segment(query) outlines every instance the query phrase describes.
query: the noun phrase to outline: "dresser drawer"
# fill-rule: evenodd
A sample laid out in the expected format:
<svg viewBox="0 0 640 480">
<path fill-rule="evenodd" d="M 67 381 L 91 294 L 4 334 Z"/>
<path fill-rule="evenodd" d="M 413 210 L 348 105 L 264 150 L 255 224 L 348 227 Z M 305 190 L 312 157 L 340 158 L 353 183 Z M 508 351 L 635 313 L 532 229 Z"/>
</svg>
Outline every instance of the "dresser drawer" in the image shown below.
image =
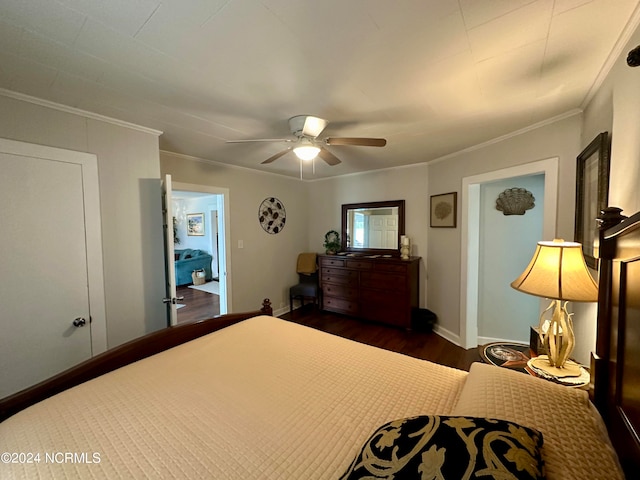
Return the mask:
<svg viewBox="0 0 640 480">
<path fill-rule="evenodd" d="M 360 289 L 360 299 L 361 301 L 371 305 L 388 306 L 402 305 L 406 303 L 407 296 L 406 292 L 364 288 Z"/>
<path fill-rule="evenodd" d="M 354 315 L 358 314 L 358 302 L 339 298 L 324 296 L 323 299 L 323 308 L 327 310 L 340 312 Z"/>
<path fill-rule="evenodd" d="M 407 264 L 389 263 L 382 262 L 375 264 L 374 269 L 378 271 L 390 272 L 393 273 L 393 272 L 400 273 L 404 275 L 407 273 L 408 266 Z"/>
<path fill-rule="evenodd" d="M 348 270 L 343 268 L 323 267 L 321 273 L 323 278 L 327 276 L 337 275 L 349 277 L 354 278 L 358 278 L 359 274 L 358 271 L 352 270 Z"/>
<path fill-rule="evenodd" d="M 370 288 L 379 289 L 383 291 L 405 291 L 407 281 L 406 276 L 398 274 L 379 273 L 369 272 L 365 272 L 361 274 L 360 285 L 365 288 Z"/>
<path fill-rule="evenodd" d="M 340 267 L 344 267 L 345 265 L 345 261 L 344 259 L 330 258 L 321 258 L 320 263 L 322 267 L 335 266 Z"/>
<path fill-rule="evenodd" d="M 323 285 L 322 291 L 324 296 L 336 297 L 344 299 L 353 300 L 357 300 L 358 296 L 358 289 L 347 285 L 343 285 L 331 284 L 328 283 Z"/>
<path fill-rule="evenodd" d="M 357 287 L 359 282 L 358 281 L 358 276 L 350 275 L 326 274 L 322 273 L 322 285 L 329 284 L 347 285 L 348 286 Z"/>
<path fill-rule="evenodd" d="M 351 268 L 359 270 L 370 270 L 372 267 L 372 263 L 367 261 L 353 260 L 346 260 L 346 264 L 347 268 Z"/>
</svg>

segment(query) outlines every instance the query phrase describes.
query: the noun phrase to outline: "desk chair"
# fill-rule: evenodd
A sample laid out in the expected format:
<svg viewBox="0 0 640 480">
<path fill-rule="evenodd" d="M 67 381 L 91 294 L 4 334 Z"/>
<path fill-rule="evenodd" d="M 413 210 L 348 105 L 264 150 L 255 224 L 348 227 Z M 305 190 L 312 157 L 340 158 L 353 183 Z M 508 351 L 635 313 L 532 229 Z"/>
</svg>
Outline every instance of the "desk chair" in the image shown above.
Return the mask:
<svg viewBox="0 0 640 480">
<path fill-rule="evenodd" d="M 312 298 L 315 305 L 319 298 L 317 258 L 317 253 L 302 253 L 298 255 L 297 264 L 297 271 L 299 278 L 299 283 L 291 287 L 289 292 L 290 308 L 291 313 L 293 310 L 293 298 L 300 298 L 303 307 L 305 298 Z"/>
</svg>

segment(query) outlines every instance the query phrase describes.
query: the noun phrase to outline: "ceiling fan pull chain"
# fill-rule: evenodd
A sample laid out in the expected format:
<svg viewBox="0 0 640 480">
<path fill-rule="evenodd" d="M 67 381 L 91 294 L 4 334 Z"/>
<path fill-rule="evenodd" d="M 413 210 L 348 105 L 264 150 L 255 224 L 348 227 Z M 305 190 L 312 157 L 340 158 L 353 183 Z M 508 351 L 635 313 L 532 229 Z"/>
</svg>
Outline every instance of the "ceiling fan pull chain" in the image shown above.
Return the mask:
<svg viewBox="0 0 640 480">
<path fill-rule="evenodd" d="M 302 181 L 303 177 L 303 161 L 301 160 L 299 160 L 300 168 L 300 178 Z"/>
</svg>

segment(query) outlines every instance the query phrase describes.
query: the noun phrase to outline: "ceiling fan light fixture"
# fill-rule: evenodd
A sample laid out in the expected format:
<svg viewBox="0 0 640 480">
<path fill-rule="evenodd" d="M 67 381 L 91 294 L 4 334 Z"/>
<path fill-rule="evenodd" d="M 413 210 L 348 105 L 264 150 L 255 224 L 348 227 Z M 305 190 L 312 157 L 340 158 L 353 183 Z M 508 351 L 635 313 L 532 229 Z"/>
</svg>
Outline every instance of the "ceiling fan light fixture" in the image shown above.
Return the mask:
<svg viewBox="0 0 640 480">
<path fill-rule="evenodd" d="M 302 160 L 307 161 L 314 159 L 318 154 L 320 152 L 320 148 L 312 145 L 303 145 L 293 149 L 297 157 Z"/>
</svg>

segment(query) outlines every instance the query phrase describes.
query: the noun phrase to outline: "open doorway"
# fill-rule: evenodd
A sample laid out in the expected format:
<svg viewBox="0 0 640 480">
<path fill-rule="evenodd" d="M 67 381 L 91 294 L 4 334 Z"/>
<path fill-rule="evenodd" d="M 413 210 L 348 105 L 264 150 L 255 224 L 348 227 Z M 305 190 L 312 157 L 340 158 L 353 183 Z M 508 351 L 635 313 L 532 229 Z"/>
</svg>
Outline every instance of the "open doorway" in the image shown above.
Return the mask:
<svg viewBox="0 0 640 480">
<path fill-rule="evenodd" d="M 178 303 L 177 322 L 184 323 L 206 319 L 218 315 L 228 313 L 229 292 L 227 286 L 226 264 L 227 266 L 226 236 L 227 228 L 225 224 L 228 193 L 225 189 L 218 189 L 213 187 L 173 183 L 172 208 L 173 214 L 176 282 Z"/>
<path fill-rule="evenodd" d="M 544 239 L 554 239 L 556 228 L 558 173 L 559 158 L 554 158 L 538 161 L 463 179 L 462 195 L 461 256 L 460 337 L 461 344 L 465 349 L 477 346 L 479 342 L 506 336 L 511 337 L 515 334 L 501 330 L 490 330 L 479 338 L 478 323 L 483 314 L 481 310 L 486 307 L 481 299 L 483 292 L 483 269 L 486 265 L 487 259 L 483 257 L 486 253 L 481 245 L 482 233 L 492 228 L 482 210 L 482 201 L 483 185 L 487 185 L 507 179 L 514 179 L 518 177 L 533 177 L 540 175 L 544 177 L 542 199 L 542 238 L 531 238 L 532 248 L 534 248 L 537 241 Z M 513 278 L 505 278 L 499 281 L 506 289 Z M 491 309 L 499 309 L 505 306 L 501 303 L 489 305 Z M 529 331 L 525 328 L 521 338 L 527 337 Z M 530 259 L 531 251 L 528 257 L 524 254 L 525 262 Z M 516 310 L 512 315 L 520 315 Z M 519 338 L 507 338 L 511 340 L 518 340 Z"/>
</svg>

